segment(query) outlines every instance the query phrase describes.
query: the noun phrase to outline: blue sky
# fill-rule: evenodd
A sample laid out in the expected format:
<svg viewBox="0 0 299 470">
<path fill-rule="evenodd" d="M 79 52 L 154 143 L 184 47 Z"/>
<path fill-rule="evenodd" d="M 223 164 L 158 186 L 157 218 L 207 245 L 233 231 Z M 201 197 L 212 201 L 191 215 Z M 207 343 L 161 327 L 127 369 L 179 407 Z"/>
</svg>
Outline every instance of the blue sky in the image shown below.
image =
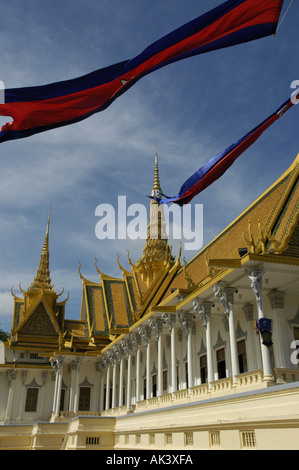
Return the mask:
<svg viewBox="0 0 299 470">
<path fill-rule="evenodd" d="M 145 241 L 115 240 L 99 241 L 95 235 L 95 209 L 101 203 L 112 203 L 117 209 L 117 196 L 126 195 L 128 204 L 138 203 L 150 205 L 147 196 L 152 188 L 155 153 L 158 149 L 161 186 L 166 195 L 176 195 L 181 184 L 205 162 L 240 138 L 275 110 L 291 93 L 291 82 L 299 80 L 298 59 L 298 35 L 299 5 L 294 3 L 275 36 L 195 57 L 170 65 L 142 79 L 106 110 L 80 123 L 17 141 L 3 143 L 0 147 L 1 170 L 0 175 L 0 328 L 10 331 L 13 303 L 10 288 L 19 295 L 19 282 L 25 290 L 33 280 L 38 264 L 45 233 L 49 207 L 51 202 L 50 251 L 51 274 L 55 289 L 71 293 L 67 308 L 67 318 L 79 318 L 82 288 L 77 269 L 80 261 L 83 276 L 99 282 L 93 260 L 97 256 L 99 269 L 107 274 L 120 277 L 116 259 L 119 253 L 121 265 L 127 268 L 127 248 L 134 262 L 140 255 Z M 39 85 L 76 77 L 123 60 L 132 58 L 153 42 L 174 29 L 219 4 L 221 0 L 154 0 L 150 2 L 143 0 L 92 0 L 59 2 L 55 0 L 12 0 L 1 5 L 0 30 L 1 79 L 7 88 Z M 265 133 L 246 153 L 241 156 L 223 177 L 194 199 L 193 204 L 204 204 L 204 246 L 232 221 L 288 168 L 298 153 L 298 109 L 294 107 Z M 189 261 L 197 252 L 187 251 L 182 254 Z M 285 0 L 281 19 L 291 1 Z M 177 256 L 178 244 L 174 241 L 173 250 Z M 0 117 L 0 126 L 7 120 Z"/>
</svg>

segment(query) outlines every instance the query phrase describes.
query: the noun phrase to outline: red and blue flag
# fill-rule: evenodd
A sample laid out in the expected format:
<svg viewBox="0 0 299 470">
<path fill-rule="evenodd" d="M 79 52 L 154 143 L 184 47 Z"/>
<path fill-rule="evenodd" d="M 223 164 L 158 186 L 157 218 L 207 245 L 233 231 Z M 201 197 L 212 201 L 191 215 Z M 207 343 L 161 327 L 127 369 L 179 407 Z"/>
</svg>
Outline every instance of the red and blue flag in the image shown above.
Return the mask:
<svg viewBox="0 0 299 470">
<path fill-rule="evenodd" d="M 5 102 L 0 105 L 0 115 L 13 117 L 13 121 L 9 122 L 2 127 L 0 134 L 0 142 L 30 136 L 34 134 L 80 121 L 106 108 L 140 79 L 151 72 L 174 62 L 196 55 L 258 39 L 270 35 L 275 34 L 282 6 L 283 0 L 229 0 L 210 11 L 184 25 L 155 42 L 134 58 L 130 60 L 126 60 L 75 79 L 39 86 L 10 89 L 5 89 Z"/>
<path fill-rule="evenodd" d="M 168 197 L 161 193 L 151 197 L 161 204 L 166 203 L 175 203 L 181 206 L 187 204 L 198 194 L 205 189 L 215 181 L 220 178 L 239 156 L 249 148 L 263 133 L 267 129 L 292 107 L 299 99 L 299 95 L 296 91 L 291 97 L 282 103 L 276 111 L 242 138 L 228 148 L 211 159 L 196 171 L 182 186 L 178 194 L 172 197 Z"/>
</svg>

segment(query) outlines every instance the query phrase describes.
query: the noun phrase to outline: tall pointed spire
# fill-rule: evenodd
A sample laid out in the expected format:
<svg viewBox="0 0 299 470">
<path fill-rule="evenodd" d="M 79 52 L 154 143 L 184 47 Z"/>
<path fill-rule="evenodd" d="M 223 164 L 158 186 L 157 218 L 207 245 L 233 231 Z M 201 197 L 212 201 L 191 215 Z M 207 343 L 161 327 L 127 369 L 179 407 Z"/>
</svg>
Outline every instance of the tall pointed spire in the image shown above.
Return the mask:
<svg viewBox="0 0 299 470">
<path fill-rule="evenodd" d="M 50 209 L 49 212 L 47 224 L 46 233 L 42 250 L 38 269 L 35 277 L 28 291 L 35 292 L 45 291 L 54 293 L 55 292 L 52 285 L 50 276 L 49 263 L 49 237 L 50 215 Z"/>
<path fill-rule="evenodd" d="M 160 194 L 162 192 L 160 184 L 159 176 L 158 159 L 158 155 L 156 150 L 155 161 L 155 169 L 154 178 L 154 182 L 151 195 L 154 196 L 156 195 L 156 192 L 157 190 Z M 156 201 L 152 200 L 153 203 Z"/>
<path fill-rule="evenodd" d="M 148 233 L 146 243 L 143 249 L 143 253 L 140 260 L 136 264 L 136 268 L 142 276 L 143 280 L 147 282 L 148 286 L 152 283 L 159 274 L 164 270 L 166 265 L 173 264 L 174 260 L 171 252 L 171 248 L 168 243 L 168 239 L 164 215 L 164 209 L 163 205 L 159 205 L 156 201 L 152 199 L 150 205 L 150 214 L 148 226 Z M 156 151 L 155 160 L 155 167 L 153 188 L 151 194 L 156 196 L 162 192 L 159 178 L 158 155 Z"/>
</svg>

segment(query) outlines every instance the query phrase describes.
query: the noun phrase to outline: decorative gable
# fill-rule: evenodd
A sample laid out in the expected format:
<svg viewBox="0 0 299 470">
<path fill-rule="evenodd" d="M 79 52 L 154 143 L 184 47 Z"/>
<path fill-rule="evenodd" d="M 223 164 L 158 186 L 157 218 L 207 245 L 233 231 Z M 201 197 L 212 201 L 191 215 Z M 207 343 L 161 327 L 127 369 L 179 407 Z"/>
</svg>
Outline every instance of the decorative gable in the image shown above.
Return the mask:
<svg viewBox="0 0 299 470">
<path fill-rule="evenodd" d="M 20 329 L 19 332 L 20 335 L 31 336 L 38 336 L 57 337 L 58 333 L 55 328 L 49 316 L 43 303 L 41 302 L 32 313 L 28 319 Z"/>
</svg>

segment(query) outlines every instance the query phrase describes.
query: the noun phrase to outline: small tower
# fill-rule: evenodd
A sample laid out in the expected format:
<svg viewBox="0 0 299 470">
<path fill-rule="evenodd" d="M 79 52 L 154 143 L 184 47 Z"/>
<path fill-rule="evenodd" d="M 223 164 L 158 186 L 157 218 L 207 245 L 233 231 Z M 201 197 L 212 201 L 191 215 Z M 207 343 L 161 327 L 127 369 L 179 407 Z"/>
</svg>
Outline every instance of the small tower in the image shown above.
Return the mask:
<svg viewBox="0 0 299 470">
<path fill-rule="evenodd" d="M 49 235 L 50 217 L 50 213 L 49 213 L 47 225 L 45 238 L 42 250 L 38 269 L 34 280 L 27 291 L 33 293 L 42 291 L 53 294 L 55 292 L 51 283 L 50 273 L 49 266 Z"/>
<path fill-rule="evenodd" d="M 164 215 L 164 209 L 163 205 L 159 205 L 153 198 L 150 204 L 150 214 L 148 226 L 148 230 L 146 243 L 143 249 L 143 253 L 139 261 L 137 261 L 135 266 L 144 281 L 149 288 L 150 286 L 166 267 L 169 268 L 174 264 L 174 258 L 171 253 L 171 247 L 168 243 L 168 240 Z M 155 160 L 155 164 L 154 181 L 151 195 L 156 196 L 162 192 L 159 177 L 158 156 L 156 151 Z"/>
<path fill-rule="evenodd" d="M 64 310 L 66 301 L 58 303 L 57 300 L 61 294 L 57 294 L 51 282 L 49 264 L 49 237 L 50 215 L 49 213 L 47 224 L 46 233 L 43 245 L 38 268 L 34 279 L 29 288 L 25 291 L 20 287 L 24 298 L 20 298 L 13 294 L 14 298 L 14 313 L 12 327 L 11 343 L 15 346 L 30 345 L 38 344 L 40 348 L 57 345 L 62 336 L 64 321 Z"/>
</svg>

